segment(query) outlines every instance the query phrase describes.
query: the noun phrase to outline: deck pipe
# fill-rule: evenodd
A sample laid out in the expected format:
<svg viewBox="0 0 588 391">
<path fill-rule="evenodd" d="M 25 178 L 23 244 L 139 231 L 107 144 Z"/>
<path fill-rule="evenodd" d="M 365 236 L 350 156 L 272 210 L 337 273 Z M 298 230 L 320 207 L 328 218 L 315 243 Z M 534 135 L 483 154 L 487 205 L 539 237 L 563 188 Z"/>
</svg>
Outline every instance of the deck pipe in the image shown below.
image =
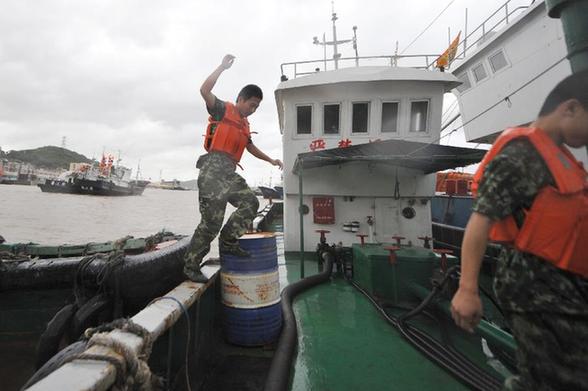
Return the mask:
<svg viewBox="0 0 588 391">
<path fill-rule="evenodd" d="M 320 255 L 326 263 L 326 267 L 324 271 L 318 274 L 304 278 L 294 283 L 287 286 L 281 293 L 281 305 L 283 317 L 283 326 L 264 387 L 264 391 L 285 391 L 289 389 L 290 379 L 290 372 L 294 356 L 297 346 L 297 329 L 296 320 L 292 306 L 294 298 L 300 293 L 329 280 L 334 262 L 334 255 L 330 252 L 324 252 Z"/>
<path fill-rule="evenodd" d="M 516 343 L 511 335 L 496 327 L 484 320 L 481 320 L 479 324 L 474 330 L 482 337 L 506 350 L 511 354 L 515 354 L 516 348 Z M 429 290 L 415 283 L 409 284 L 409 288 L 413 294 L 422 299 L 426 299 L 429 295 Z M 436 307 L 451 318 L 451 314 L 449 310 L 450 306 L 449 302 L 445 300 L 435 301 Z"/>
<path fill-rule="evenodd" d="M 389 324 L 396 328 L 404 338 L 408 340 L 414 347 L 438 365 L 455 376 L 461 381 L 473 389 L 487 391 L 500 389 L 501 385 L 500 381 L 488 374 L 458 352 L 441 344 L 424 332 L 411 325 L 400 322 L 395 318 L 391 317 L 379 303 L 367 292 L 353 281 L 349 282 L 371 302 Z"/>
<path fill-rule="evenodd" d="M 548 15 L 553 18 L 560 18 L 561 20 L 568 50 L 568 56 L 573 73 L 577 73 L 588 69 L 588 23 L 586 23 L 588 16 L 588 1 L 574 0 L 546 0 Z"/>
</svg>

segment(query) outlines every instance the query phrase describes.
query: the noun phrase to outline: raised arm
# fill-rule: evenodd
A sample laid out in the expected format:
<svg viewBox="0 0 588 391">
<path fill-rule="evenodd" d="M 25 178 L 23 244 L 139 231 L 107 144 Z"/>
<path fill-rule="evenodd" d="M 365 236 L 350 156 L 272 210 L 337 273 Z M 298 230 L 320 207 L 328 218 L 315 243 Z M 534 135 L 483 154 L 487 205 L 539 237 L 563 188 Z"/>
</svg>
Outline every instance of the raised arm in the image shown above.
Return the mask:
<svg viewBox="0 0 588 391">
<path fill-rule="evenodd" d="M 283 169 L 283 164 L 281 160 L 277 159 L 273 159 L 268 156 L 263 152 L 256 147 L 253 143 L 249 143 L 247 146 L 247 150 L 254 156 L 259 159 L 266 161 L 275 166 L 277 166 L 281 169 Z"/>
<path fill-rule="evenodd" d="M 207 78 L 203 83 L 200 89 L 201 94 L 206 103 L 206 106 L 210 108 L 214 107 L 216 96 L 211 92 L 218 79 L 220 75 L 224 70 L 228 69 L 232 66 L 235 56 L 228 54 L 226 54 L 221 63 Z"/>
<path fill-rule="evenodd" d="M 452 316 L 457 325 L 466 330 L 472 332 L 479 322 L 482 316 L 482 306 L 479 295 L 478 288 L 478 281 L 481 264 L 485 252 L 492 220 L 488 217 L 477 212 L 473 212 L 467 225 L 465 231 L 462 245 L 461 262 L 461 275 L 458 289 L 451 302 L 451 310 Z"/>
</svg>

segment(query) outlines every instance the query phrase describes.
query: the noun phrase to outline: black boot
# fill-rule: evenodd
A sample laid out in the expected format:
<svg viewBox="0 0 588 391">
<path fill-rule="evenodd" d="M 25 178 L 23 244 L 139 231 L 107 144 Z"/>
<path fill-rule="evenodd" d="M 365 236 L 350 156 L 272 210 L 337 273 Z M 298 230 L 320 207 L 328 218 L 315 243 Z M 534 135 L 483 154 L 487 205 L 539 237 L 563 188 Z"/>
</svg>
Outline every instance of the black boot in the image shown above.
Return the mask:
<svg viewBox="0 0 588 391">
<path fill-rule="evenodd" d="M 199 267 L 197 267 L 185 265 L 183 271 L 185 276 L 189 279 L 194 282 L 201 283 L 206 283 L 209 279 L 201 272 Z"/>
<path fill-rule="evenodd" d="M 220 241 L 219 244 L 220 255 L 227 254 L 229 254 L 237 257 L 248 258 L 250 257 L 250 253 L 243 249 L 239 246 L 238 242 L 230 243 Z"/>
</svg>

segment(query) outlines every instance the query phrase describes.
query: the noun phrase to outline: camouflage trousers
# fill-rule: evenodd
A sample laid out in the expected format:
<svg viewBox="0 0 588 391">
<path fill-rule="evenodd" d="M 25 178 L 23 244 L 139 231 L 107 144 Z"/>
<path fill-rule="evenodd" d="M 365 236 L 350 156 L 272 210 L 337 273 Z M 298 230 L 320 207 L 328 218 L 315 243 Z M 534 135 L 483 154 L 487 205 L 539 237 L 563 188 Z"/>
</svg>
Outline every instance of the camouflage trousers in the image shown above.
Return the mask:
<svg viewBox="0 0 588 391">
<path fill-rule="evenodd" d="M 517 366 L 520 374 L 508 378 L 504 385 L 504 390 L 588 390 L 588 316 L 584 315 L 543 312 L 531 312 L 527 313 L 507 312 L 507 317 L 517 344 Z"/>
<path fill-rule="evenodd" d="M 198 270 L 200 262 L 210 250 L 210 244 L 220 231 L 219 243 L 229 245 L 237 245 L 239 237 L 245 233 L 256 215 L 259 205 L 259 201 L 244 179 L 235 172 L 235 165 L 226 155 L 219 153 L 210 153 L 199 158 L 197 166 L 200 170 L 198 179 L 199 199 L 199 208 L 201 220 L 193 235 L 188 249 L 184 257 L 185 263 L 185 270 Z M 227 202 L 237 208 L 222 228 Z"/>
</svg>

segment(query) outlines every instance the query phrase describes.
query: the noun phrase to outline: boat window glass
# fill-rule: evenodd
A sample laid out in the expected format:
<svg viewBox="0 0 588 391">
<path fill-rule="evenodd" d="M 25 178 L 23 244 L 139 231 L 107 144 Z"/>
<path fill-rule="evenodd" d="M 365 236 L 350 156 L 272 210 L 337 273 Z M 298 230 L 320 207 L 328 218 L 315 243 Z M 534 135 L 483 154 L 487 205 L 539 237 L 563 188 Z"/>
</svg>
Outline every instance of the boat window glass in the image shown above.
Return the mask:
<svg viewBox="0 0 588 391">
<path fill-rule="evenodd" d="M 382 121 L 381 132 L 397 132 L 398 116 L 399 102 L 384 102 L 382 105 Z"/>
<path fill-rule="evenodd" d="M 429 101 L 412 101 L 411 104 L 410 129 L 411 132 L 427 132 L 428 102 Z"/>
<path fill-rule="evenodd" d="M 496 53 L 489 57 L 489 60 L 492 70 L 494 73 L 508 65 L 506 58 L 503 51 L 501 49 L 500 51 Z"/>
<path fill-rule="evenodd" d="M 483 64 L 484 63 L 480 63 L 473 67 L 472 71 L 476 82 L 478 82 L 486 78 L 487 77 L 487 73 Z"/>
<path fill-rule="evenodd" d="M 463 83 L 457 87 L 457 89 L 460 93 L 461 92 L 465 91 L 471 87 L 470 79 L 469 78 L 468 74 L 464 72 L 456 77 Z"/>
<path fill-rule="evenodd" d="M 311 128 L 312 120 L 312 105 L 301 105 L 297 107 L 297 134 L 312 134 Z"/>
<path fill-rule="evenodd" d="M 340 104 L 324 104 L 324 134 L 339 134 L 340 118 Z"/>
<path fill-rule="evenodd" d="M 352 114 L 352 133 L 368 133 L 369 106 L 369 102 L 357 102 L 353 103 Z"/>
</svg>

